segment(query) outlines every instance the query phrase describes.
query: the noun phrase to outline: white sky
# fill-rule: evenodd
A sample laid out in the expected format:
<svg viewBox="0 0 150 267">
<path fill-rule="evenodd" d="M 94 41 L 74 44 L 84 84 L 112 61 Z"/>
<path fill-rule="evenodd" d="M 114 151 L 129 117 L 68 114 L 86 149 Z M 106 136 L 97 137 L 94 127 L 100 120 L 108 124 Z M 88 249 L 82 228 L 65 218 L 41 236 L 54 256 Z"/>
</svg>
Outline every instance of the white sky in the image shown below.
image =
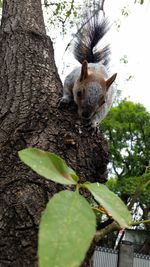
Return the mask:
<svg viewBox="0 0 150 267">
<path fill-rule="evenodd" d="M 122 0 L 120 1 L 112 1 L 116 5 L 110 6 L 110 1 L 106 1 L 107 14 L 110 13 L 109 17 L 113 15 L 115 21 L 115 14 L 119 18 L 121 18 L 121 26 L 119 32 L 114 32 L 113 29 L 111 33 L 112 37 L 112 59 L 114 71 L 116 71 L 115 68 L 117 68 L 118 75 L 117 80 L 118 88 L 122 90 L 122 96 L 126 97 L 130 96 L 130 99 L 135 102 L 141 102 L 150 112 L 150 86 L 149 82 L 150 72 L 150 12 L 150 0 L 145 1 L 144 5 L 134 4 L 133 0 L 126 1 Z M 128 17 L 123 17 L 118 14 L 120 9 L 119 6 L 122 7 L 127 6 L 130 13 Z M 128 63 L 124 64 L 119 62 L 121 57 L 127 54 Z M 131 74 L 133 77 L 130 81 L 126 82 L 126 80 Z"/>
<path fill-rule="evenodd" d="M 111 73 L 115 72 L 119 73 L 118 74 L 116 82 L 118 86 L 118 89 L 122 90 L 122 97 L 130 97 L 129 99 L 135 102 L 142 103 L 150 112 L 150 84 L 149 80 L 150 74 L 150 0 L 145 0 L 144 5 L 134 4 L 134 0 L 116 0 L 112 1 L 108 0 L 105 0 L 105 12 L 111 22 L 119 21 L 120 25 L 120 29 L 118 31 L 115 22 L 108 36 L 108 41 L 111 45 L 112 49 L 112 54 L 111 59 L 112 65 L 110 69 Z M 67 73 L 68 74 L 77 63 L 74 59 L 70 51 L 64 53 L 66 46 L 71 39 L 71 35 L 62 38 L 61 37 L 56 39 L 55 50 L 55 54 L 56 62 L 62 81 Z M 129 15 L 126 17 L 121 15 L 121 9 L 125 7 L 129 11 Z M 128 60 L 128 64 L 120 63 L 120 59 L 126 54 Z M 129 81 L 126 81 L 130 75 L 134 77 Z"/>
</svg>

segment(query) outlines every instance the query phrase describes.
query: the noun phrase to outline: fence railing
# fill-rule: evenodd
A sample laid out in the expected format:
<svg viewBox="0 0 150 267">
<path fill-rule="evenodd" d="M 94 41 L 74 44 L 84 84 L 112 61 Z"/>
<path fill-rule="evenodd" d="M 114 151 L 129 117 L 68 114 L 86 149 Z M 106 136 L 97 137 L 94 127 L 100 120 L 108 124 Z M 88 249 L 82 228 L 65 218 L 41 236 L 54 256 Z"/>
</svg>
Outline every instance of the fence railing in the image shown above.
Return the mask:
<svg viewBox="0 0 150 267">
<path fill-rule="evenodd" d="M 94 253 L 93 260 L 93 267 L 150 267 L 150 256 L 141 254 L 133 253 L 132 245 L 128 244 L 123 244 L 121 245 L 119 250 L 115 250 L 107 248 L 101 247 L 97 247 Z"/>
</svg>

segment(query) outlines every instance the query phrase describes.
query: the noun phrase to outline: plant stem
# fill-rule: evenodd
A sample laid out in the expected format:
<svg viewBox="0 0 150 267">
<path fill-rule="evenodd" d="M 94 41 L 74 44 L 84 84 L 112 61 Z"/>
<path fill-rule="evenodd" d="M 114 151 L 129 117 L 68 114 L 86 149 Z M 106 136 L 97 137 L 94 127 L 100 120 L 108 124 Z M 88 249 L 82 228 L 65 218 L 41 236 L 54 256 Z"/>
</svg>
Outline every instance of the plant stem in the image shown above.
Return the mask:
<svg viewBox="0 0 150 267">
<path fill-rule="evenodd" d="M 135 221 L 131 222 L 132 227 L 133 226 L 138 225 L 142 223 L 150 223 L 150 220 L 142 220 L 140 221 L 135 222 L 137 221 Z"/>
<path fill-rule="evenodd" d="M 117 222 L 113 221 L 113 222 L 104 228 L 96 232 L 95 239 L 96 242 L 100 241 L 104 236 L 111 232 L 116 230 L 120 230 L 121 229 L 119 225 L 118 226 Z"/>
</svg>

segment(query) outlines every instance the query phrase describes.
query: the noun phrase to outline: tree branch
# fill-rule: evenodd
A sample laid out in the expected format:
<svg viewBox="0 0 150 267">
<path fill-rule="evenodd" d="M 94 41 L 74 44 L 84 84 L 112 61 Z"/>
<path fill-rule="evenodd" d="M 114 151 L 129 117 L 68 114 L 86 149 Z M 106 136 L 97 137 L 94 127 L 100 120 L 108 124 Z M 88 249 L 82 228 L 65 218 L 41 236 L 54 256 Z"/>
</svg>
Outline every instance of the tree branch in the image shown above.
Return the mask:
<svg viewBox="0 0 150 267">
<path fill-rule="evenodd" d="M 131 210 L 134 204 L 140 195 L 142 190 L 142 187 L 145 181 L 145 179 L 142 175 L 141 180 L 139 184 L 136 189 L 136 190 L 133 195 L 129 204 L 128 209 Z"/>
<path fill-rule="evenodd" d="M 104 236 L 109 234 L 109 233 L 114 231 L 119 230 L 121 229 L 117 222 L 115 221 L 113 221 L 113 222 L 104 228 L 96 232 L 95 239 L 96 242 L 99 242 Z"/>
</svg>

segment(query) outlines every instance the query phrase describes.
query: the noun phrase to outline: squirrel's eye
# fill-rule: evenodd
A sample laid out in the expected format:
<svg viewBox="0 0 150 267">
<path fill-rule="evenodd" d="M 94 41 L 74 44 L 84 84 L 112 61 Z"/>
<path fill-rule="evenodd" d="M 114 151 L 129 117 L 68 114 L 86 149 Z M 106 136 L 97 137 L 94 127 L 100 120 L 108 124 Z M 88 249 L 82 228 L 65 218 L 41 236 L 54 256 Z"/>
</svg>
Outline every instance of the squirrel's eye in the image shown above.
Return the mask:
<svg viewBox="0 0 150 267">
<path fill-rule="evenodd" d="M 100 106 L 102 106 L 105 102 L 105 98 L 104 97 L 105 96 L 101 97 L 100 102 Z"/>
<path fill-rule="evenodd" d="M 77 94 L 78 97 L 81 97 L 82 93 L 81 91 L 78 91 Z"/>
</svg>

